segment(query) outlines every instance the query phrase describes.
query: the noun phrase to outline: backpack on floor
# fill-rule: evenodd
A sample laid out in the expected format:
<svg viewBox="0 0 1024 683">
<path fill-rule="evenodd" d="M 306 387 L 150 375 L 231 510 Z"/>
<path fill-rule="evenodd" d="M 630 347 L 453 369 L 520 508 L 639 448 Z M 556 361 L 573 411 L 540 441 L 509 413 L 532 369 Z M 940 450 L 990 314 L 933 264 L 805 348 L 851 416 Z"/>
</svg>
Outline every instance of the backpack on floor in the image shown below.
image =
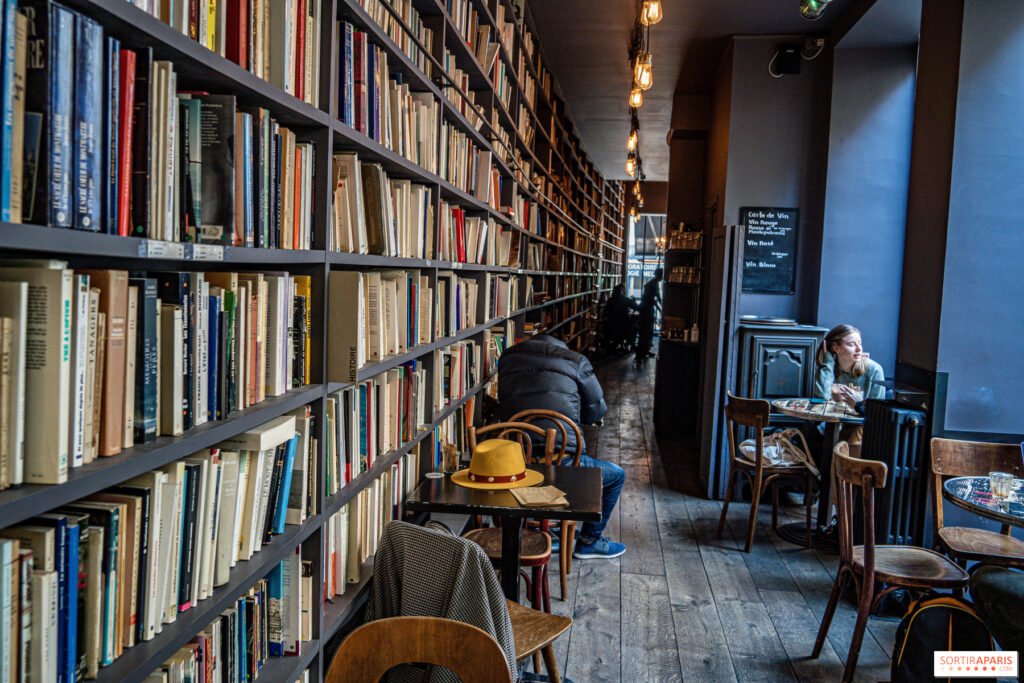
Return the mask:
<svg viewBox="0 0 1024 683">
<path fill-rule="evenodd" d="M 986 651 L 995 649 L 993 640 L 987 628 L 969 603 L 955 597 L 930 595 L 913 602 L 897 629 L 891 660 L 891 683 L 906 683 L 937 680 L 934 676 L 934 652 L 954 650 Z M 957 683 L 970 680 L 988 681 L 992 678 L 979 679 L 957 678 Z"/>
</svg>

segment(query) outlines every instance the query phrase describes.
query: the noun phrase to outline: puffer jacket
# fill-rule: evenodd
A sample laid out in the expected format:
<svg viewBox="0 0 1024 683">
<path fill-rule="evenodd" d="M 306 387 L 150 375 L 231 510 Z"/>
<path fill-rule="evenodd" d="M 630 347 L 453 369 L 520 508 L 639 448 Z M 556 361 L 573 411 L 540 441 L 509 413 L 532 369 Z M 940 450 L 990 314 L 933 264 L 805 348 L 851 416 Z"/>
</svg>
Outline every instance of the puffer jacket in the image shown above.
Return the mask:
<svg viewBox="0 0 1024 683">
<path fill-rule="evenodd" d="M 602 389 L 586 356 L 570 350 L 562 341 L 547 335 L 538 335 L 506 350 L 499 359 L 498 370 L 499 413 L 502 420 L 507 420 L 520 411 L 531 409 L 549 409 L 565 414 L 580 426 L 597 422 L 608 412 Z M 576 446 L 574 435 L 570 430 L 568 437 L 567 451 L 574 451 Z"/>
</svg>

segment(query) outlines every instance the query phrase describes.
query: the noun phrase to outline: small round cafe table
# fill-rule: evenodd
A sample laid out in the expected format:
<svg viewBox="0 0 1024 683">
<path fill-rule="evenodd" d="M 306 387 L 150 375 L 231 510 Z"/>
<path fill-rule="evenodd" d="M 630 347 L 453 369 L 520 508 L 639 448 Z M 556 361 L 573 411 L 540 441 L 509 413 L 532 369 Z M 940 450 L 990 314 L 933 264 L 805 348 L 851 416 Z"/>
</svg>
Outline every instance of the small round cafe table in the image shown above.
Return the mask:
<svg viewBox="0 0 1024 683">
<path fill-rule="evenodd" d="M 1022 480 L 1014 481 L 1014 491 L 1009 502 L 1003 501 L 991 493 L 989 479 L 986 475 L 985 477 L 955 477 L 944 482 L 942 493 L 944 498 L 959 507 L 982 517 L 996 521 L 1002 524 L 1018 527 L 1024 527 L 1024 502 L 1021 498 Z"/>
<path fill-rule="evenodd" d="M 820 453 L 812 454 L 819 469 L 819 498 L 816 528 L 811 535 L 811 547 L 827 550 L 836 550 L 837 544 L 834 533 L 830 533 L 833 517 L 833 511 L 830 502 L 831 473 L 833 450 L 837 442 L 841 425 L 862 425 L 865 419 L 846 403 L 803 398 L 788 398 L 771 401 L 773 410 L 788 416 L 815 423 L 824 423 L 825 428 Z M 803 523 L 793 523 L 779 526 L 777 534 L 788 542 L 807 547 L 806 529 Z"/>
</svg>

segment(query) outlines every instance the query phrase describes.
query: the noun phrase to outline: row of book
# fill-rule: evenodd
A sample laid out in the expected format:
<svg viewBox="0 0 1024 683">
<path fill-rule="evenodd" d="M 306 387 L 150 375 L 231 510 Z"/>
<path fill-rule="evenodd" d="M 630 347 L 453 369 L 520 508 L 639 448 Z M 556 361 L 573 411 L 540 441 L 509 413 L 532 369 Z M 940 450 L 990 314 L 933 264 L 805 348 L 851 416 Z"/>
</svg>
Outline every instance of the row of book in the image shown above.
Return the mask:
<svg viewBox="0 0 1024 683">
<path fill-rule="evenodd" d="M 371 469 L 378 459 L 414 439 L 419 430 L 430 418 L 427 409 L 426 371 L 421 362 L 413 361 L 328 396 L 327 411 L 328 440 L 325 455 L 327 463 L 325 482 L 325 494 L 329 496 L 337 492 L 359 475 Z"/>
<path fill-rule="evenodd" d="M 391 0 L 386 10 L 383 0 L 357 0 L 358 4 L 412 62 L 431 80 L 434 75 L 434 67 L 428 56 L 434 54 L 434 31 L 425 25 L 419 12 L 415 9 L 413 0 Z"/>
<path fill-rule="evenodd" d="M 315 598 L 312 560 L 301 560 L 301 546 L 297 548 L 266 577 L 261 579 L 212 622 L 145 679 L 145 683 L 243 683 L 263 680 L 258 676 L 269 658 L 301 655 L 301 642 L 312 640 L 313 605 Z"/>
<path fill-rule="evenodd" d="M 497 370 L 499 359 L 509 345 L 509 323 L 512 321 L 506 321 L 506 324 L 502 326 L 496 326 L 484 331 L 482 344 L 484 352 L 483 357 L 483 377 L 491 377 Z"/>
<path fill-rule="evenodd" d="M 309 481 L 316 468 L 306 407 L 220 444 L 111 488 L 0 531 L 4 564 L 0 568 L 0 597 L 18 596 L 20 608 L 0 612 L 0 631 L 7 635 L 10 619 L 28 609 L 28 640 L 0 638 L 2 661 L 20 663 L 33 680 L 67 682 L 96 677 L 99 669 L 114 662 L 125 650 L 157 636 L 182 613 L 211 596 L 215 587 L 229 583 L 231 567 L 252 557 L 290 522 L 296 523 L 310 513 Z"/>
<path fill-rule="evenodd" d="M 434 351 L 433 393 L 433 407 L 436 412 L 461 399 L 482 380 L 480 373 L 482 362 L 481 346 L 472 340 L 465 340 Z"/>
<path fill-rule="evenodd" d="M 484 304 L 485 317 L 489 320 L 499 317 L 510 317 L 519 307 L 519 277 L 510 275 L 503 275 L 488 273 L 486 277 L 486 296 Z"/>
<path fill-rule="evenodd" d="M 446 120 L 442 125 L 439 167 L 442 178 L 464 192 L 490 205 L 497 210 L 500 196 L 492 190 L 493 181 L 491 151 L 477 146 L 468 135 Z"/>
<path fill-rule="evenodd" d="M 447 261 L 498 266 L 517 266 L 520 234 L 485 217 L 467 215 L 466 210 L 456 205 L 441 201 L 438 225 L 438 258 Z M 517 243 L 513 251 L 513 242 Z"/>
<path fill-rule="evenodd" d="M 123 270 L 71 270 L 64 261 L 9 261 L 0 266 L 0 355 L 5 361 L 0 369 L 0 488 L 23 483 L 60 484 L 67 480 L 68 470 L 164 435 L 175 436 L 211 420 L 223 420 L 231 413 L 310 381 L 311 277 L 275 273 L 189 272 L 129 273 Z"/>
<path fill-rule="evenodd" d="M 480 325 L 479 314 L 479 284 L 475 278 L 461 277 L 450 271 L 438 271 L 436 278 L 437 297 L 436 320 L 437 337 L 450 337 L 456 335 L 459 331 Z"/>
<path fill-rule="evenodd" d="M 474 419 L 476 403 L 475 397 L 471 397 L 461 406 L 436 425 L 434 430 L 433 449 L 431 456 L 431 469 L 435 472 L 453 472 L 459 468 L 460 460 L 469 452 L 468 427 L 474 423 Z"/>
<path fill-rule="evenodd" d="M 338 116 L 341 121 L 377 142 L 433 173 L 437 173 L 440 104 L 431 92 L 412 92 L 400 72 L 389 72 L 387 52 L 369 40 L 368 34 L 356 29 L 348 22 L 339 21 L 340 59 Z"/>
<path fill-rule="evenodd" d="M 152 48 L 125 49 L 95 21 L 50 0 L 25 0 L 17 12 L 10 2 L 4 15 L 3 47 L 11 82 L 25 85 L 10 88 L 3 103 L 5 124 L 0 132 L 3 176 L 0 186 L 0 220 L 166 240 L 264 247 L 307 248 L 311 246 L 313 147 L 273 120 L 266 109 L 237 107 L 235 97 L 180 89 L 174 63 L 154 59 Z"/>
<path fill-rule="evenodd" d="M 403 500 L 415 487 L 419 480 L 419 445 L 400 458 L 327 521 L 325 532 L 326 545 L 322 588 L 324 599 L 329 602 L 345 593 L 347 585 L 359 583 L 365 578 L 363 571 L 367 562 L 375 553 L 385 526 L 392 520 L 401 518 Z"/>
<path fill-rule="evenodd" d="M 328 320 L 328 380 L 332 382 L 355 382 L 360 369 L 369 362 L 378 362 L 390 356 L 400 354 L 434 339 L 433 292 L 429 277 L 414 270 L 361 272 L 351 271 L 331 271 L 328 284 L 332 310 Z"/>
<path fill-rule="evenodd" d="M 494 38 L 494 31 L 490 25 L 481 20 L 480 16 L 468 0 L 445 0 L 445 7 L 457 32 L 459 33 L 485 73 L 498 54 L 498 44 Z"/>
<path fill-rule="evenodd" d="M 357 152 L 348 152 L 334 155 L 334 185 L 331 228 L 328 247 L 334 251 L 425 259 L 434 258 L 434 209 L 431 190 L 428 186 L 388 176 L 380 164 L 360 162 Z"/>
</svg>

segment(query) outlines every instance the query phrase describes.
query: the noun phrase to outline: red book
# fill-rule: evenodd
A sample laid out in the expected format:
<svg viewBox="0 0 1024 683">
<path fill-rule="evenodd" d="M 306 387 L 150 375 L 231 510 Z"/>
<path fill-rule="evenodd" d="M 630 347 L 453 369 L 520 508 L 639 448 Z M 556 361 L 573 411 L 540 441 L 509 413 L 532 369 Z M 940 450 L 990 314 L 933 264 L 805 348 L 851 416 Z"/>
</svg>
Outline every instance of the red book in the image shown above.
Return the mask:
<svg viewBox="0 0 1024 683">
<path fill-rule="evenodd" d="M 305 61 L 306 27 L 307 0 L 298 0 L 297 15 L 296 48 L 295 52 L 296 56 L 293 82 L 294 86 L 294 95 L 300 99 L 304 99 L 305 93 L 304 83 Z"/>
<path fill-rule="evenodd" d="M 455 230 L 456 250 L 456 261 L 466 263 L 465 234 L 465 212 L 461 209 L 453 209 L 453 222 Z"/>
<path fill-rule="evenodd" d="M 226 29 L 226 57 L 243 68 L 248 68 L 248 6 L 246 0 L 227 0 Z"/>
<path fill-rule="evenodd" d="M 136 57 L 135 52 L 123 48 L 120 52 L 119 77 L 119 97 L 118 110 L 119 122 L 118 133 L 119 157 L 117 161 L 119 170 L 118 181 L 118 216 L 117 235 L 128 236 L 131 231 L 131 213 L 132 154 Z"/>
<path fill-rule="evenodd" d="M 365 32 L 353 31 L 353 59 L 354 105 L 355 129 L 362 133 L 367 134 L 368 113 L 367 104 L 367 90 L 366 55 L 367 41 Z"/>
</svg>

